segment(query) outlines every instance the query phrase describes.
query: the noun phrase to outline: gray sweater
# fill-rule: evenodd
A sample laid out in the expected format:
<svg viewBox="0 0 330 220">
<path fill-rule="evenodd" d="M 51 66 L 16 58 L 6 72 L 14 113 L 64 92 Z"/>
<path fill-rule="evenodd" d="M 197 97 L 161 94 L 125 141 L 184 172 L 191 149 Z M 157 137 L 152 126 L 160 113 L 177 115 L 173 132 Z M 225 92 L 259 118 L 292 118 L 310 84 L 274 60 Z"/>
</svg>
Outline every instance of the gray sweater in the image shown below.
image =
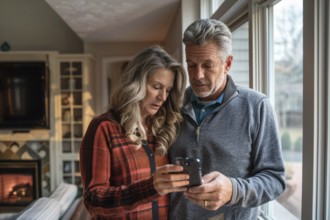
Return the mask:
<svg viewBox="0 0 330 220">
<path fill-rule="evenodd" d="M 190 102 L 192 91 L 189 87 L 186 92 L 186 102 L 183 109 L 184 121 L 181 125 L 178 139 L 169 151 L 171 163 L 175 162 L 175 157 L 195 157 L 201 160 L 203 175 L 214 171 L 218 171 L 229 177 L 233 184 L 233 193 L 232 200 L 226 205 L 215 211 L 209 211 L 192 203 L 184 198 L 182 193 L 171 193 L 170 212 L 169 220 L 198 219 L 220 219 L 231 220 L 235 219 L 244 220 L 257 219 L 259 206 L 278 197 L 285 190 L 284 167 L 281 151 L 281 146 L 277 124 L 277 119 L 269 100 L 265 95 L 254 90 L 236 86 L 229 75 L 225 89 L 223 102 L 198 125 L 195 119 L 193 108 Z"/>
</svg>

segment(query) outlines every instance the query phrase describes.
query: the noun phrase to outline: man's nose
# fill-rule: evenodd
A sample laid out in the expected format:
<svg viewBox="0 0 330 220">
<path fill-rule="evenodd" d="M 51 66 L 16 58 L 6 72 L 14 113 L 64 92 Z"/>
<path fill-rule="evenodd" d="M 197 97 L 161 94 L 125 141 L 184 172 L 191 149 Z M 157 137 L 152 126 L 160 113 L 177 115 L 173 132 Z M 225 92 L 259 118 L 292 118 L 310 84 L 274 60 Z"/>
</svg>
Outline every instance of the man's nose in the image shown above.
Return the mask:
<svg viewBox="0 0 330 220">
<path fill-rule="evenodd" d="M 200 67 L 202 66 L 197 66 L 193 74 L 193 78 L 197 80 L 203 79 L 205 74 L 205 72 L 204 68 Z"/>
</svg>

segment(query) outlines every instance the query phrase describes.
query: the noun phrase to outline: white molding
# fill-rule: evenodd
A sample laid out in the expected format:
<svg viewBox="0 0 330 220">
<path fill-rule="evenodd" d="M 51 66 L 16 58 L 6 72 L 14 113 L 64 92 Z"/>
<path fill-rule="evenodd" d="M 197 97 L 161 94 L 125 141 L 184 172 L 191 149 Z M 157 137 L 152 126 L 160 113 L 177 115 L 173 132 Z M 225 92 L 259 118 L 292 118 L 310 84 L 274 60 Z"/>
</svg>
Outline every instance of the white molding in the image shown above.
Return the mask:
<svg viewBox="0 0 330 220">
<path fill-rule="evenodd" d="M 200 18 L 205 19 L 205 18 L 209 18 L 212 12 L 212 7 L 211 9 L 212 4 L 212 0 L 200 0 Z"/>
</svg>

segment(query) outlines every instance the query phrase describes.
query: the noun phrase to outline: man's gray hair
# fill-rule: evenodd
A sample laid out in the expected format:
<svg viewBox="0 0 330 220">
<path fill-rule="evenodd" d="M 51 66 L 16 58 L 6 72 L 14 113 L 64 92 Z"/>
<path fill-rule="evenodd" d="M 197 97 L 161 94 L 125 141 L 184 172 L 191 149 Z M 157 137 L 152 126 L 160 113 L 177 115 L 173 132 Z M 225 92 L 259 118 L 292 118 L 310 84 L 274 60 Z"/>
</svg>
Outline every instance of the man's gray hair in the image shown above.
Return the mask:
<svg viewBox="0 0 330 220">
<path fill-rule="evenodd" d="M 232 52 L 232 35 L 230 30 L 227 25 L 222 22 L 218 20 L 212 19 L 200 19 L 195 21 L 186 29 L 184 33 L 183 42 L 186 46 L 190 44 L 197 45 L 201 45 L 205 44 L 209 42 L 214 42 L 218 46 L 221 53 L 220 55 L 223 63 Z"/>
</svg>

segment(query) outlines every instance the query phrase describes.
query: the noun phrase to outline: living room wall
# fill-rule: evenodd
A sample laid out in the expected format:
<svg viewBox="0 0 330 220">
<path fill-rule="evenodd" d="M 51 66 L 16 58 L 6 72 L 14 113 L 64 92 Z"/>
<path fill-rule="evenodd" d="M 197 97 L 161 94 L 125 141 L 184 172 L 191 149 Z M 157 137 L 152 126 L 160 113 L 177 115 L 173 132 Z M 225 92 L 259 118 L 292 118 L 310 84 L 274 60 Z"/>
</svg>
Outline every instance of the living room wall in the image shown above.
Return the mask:
<svg viewBox="0 0 330 220">
<path fill-rule="evenodd" d="M 0 0 L 0 47 L 6 41 L 10 46 L 12 51 L 57 51 L 61 53 L 83 53 L 83 42 L 70 28 L 56 13 L 44 0 Z"/>
<path fill-rule="evenodd" d="M 173 19 L 171 27 L 168 33 L 164 42 L 164 48 L 171 54 L 180 62 L 182 62 L 182 14 L 181 7 L 177 12 L 175 18 Z"/>
</svg>

